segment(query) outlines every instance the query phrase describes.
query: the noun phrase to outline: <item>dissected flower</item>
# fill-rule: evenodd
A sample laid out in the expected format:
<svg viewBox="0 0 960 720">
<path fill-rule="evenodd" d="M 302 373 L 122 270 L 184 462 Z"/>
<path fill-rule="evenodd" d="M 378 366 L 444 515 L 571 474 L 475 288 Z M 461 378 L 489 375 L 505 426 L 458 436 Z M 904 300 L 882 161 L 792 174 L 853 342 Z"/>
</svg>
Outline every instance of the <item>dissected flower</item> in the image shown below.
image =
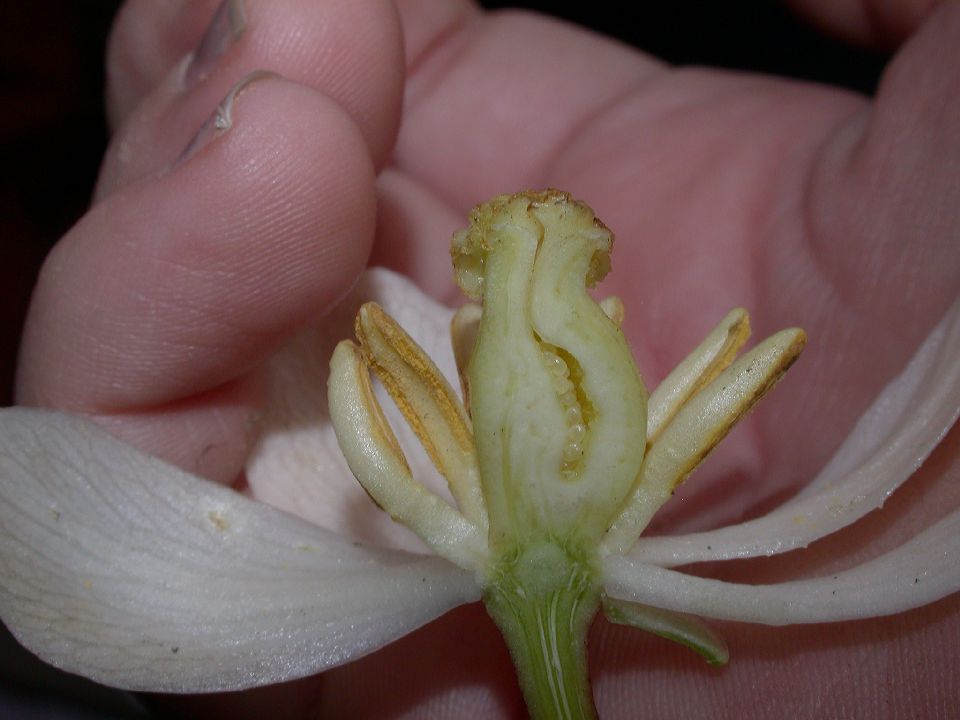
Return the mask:
<svg viewBox="0 0 960 720">
<path fill-rule="evenodd" d="M 499 197 L 474 211 L 470 229 L 456 235 L 453 248 L 459 283 L 484 306 L 468 305 L 455 314 L 425 298 L 405 280 L 380 269 L 368 273 L 349 299 L 270 362 L 264 432 L 246 470 L 254 500 L 198 479 L 113 439 L 87 420 L 55 412 L 18 408 L 0 411 L 0 617 L 26 647 L 57 666 L 114 686 L 143 690 L 186 692 L 239 689 L 308 675 L 369 653 L 457 605 L 482 598 L 507 639 L 531 712 L 540 717 L 584 717 L 592 714 L 583 650 L 586 627 L 599 606 L 613 622 L 633 625 L 689 645 L 715 663 L 727 660 L 724 644 L 696 615 L 771 624 L 822 622 L 890 614 L 928 603 L 960 589 L 960 510 L 885 555 L 831 576 L 758 587 L 696 577 L 668 568 L 693 562 L 770 555 L 806 546 L 873 511 L 916 470 L 954 422 L 960 405 L 960 303 L 955 303 L 897 378 L 883 390 L 826 467 L 800 494 L 763 518 L 713 531 L 674 537 L 639 538 L 653 514 L 741 416 L 776 382 L 803 347 L 802 331 L 783 330 L 737 358 L 749 331 L 745 312 L 733 310 L 648 398 L 618 326 L 625 309 L 613 298 L 597 305 L 585 291 L 606 272 L 612 236 L 585 206 L 556 191 Z M 357 344 L 343 340 L 354 317 Z M 463 400 L 447 381 L 459 377 Z"/>
</svg>

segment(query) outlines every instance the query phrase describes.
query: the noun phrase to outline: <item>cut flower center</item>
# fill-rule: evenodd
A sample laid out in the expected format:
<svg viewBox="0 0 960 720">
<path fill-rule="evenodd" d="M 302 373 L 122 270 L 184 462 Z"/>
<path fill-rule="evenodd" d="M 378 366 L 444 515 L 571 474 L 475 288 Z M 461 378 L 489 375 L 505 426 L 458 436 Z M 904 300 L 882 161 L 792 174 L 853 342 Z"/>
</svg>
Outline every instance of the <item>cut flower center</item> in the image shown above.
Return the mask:
<svg viewBox="0 0 960 720">
<path fill-rule="evenodd" d="M 798 357 L 806 338 L 801 329 L 781 331 L 735 360 L 749 333 L 746 312 L 734 310 L 649 398 L 620 327 L 624 306 L 614 297 L 597 304 L 586 291 L 607 274 L 613 236 L 586 205 L 557 190 L 499 196 L 472 211 L 470 226 L 454 235 L 451 251 L 458 285 L 481 306 L 467 305 L 452 318 L 451 333 L 463 397 L 462 402 L 432 360 L 378 305 L 367 303 L 356 318 L 358 344 L 343 340 L 334 352 L 329 383 L 331 418 L 348 465 L 373 500 L 395 520 L 408 526 L 438 554 L 477 574 L 487 608 L 507 640 L 530 711 L 536 717 L 591 717 L 594 713 L 586 677 L 585 640 L 589 624 L 601 603 L 610 620 L 647 629 L 696 648 L 712 662 L 726 661 L 725 645 L 696 618 L 602 596 L 604 557 L 626 552 L 672 492 Z M 379 378 L 447 482 L 457 507 L 451 506 L 415 479 L 371 389 L 368 368 Z"/>
</svg>

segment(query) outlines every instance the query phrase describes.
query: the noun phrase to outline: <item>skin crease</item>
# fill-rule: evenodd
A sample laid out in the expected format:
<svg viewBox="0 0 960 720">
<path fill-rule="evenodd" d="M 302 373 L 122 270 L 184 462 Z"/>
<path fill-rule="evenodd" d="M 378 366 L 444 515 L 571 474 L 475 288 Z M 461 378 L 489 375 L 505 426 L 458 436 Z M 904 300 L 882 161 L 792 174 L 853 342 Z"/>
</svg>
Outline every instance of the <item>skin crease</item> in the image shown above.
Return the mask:
<svg viewBox="0 0 960 720">
<path fill-rule="evenodd" d="M 131 442 L 215 480 L 236 481 L 257 416 L 257 365 L 287 338 L 337 300 L 371 257 L 408 273 L 436 297 L 455 299 L 445 246 L 471 206 L 500 192 L 556 185 L 587 201 L 616 235 L 614 270 L 601 292 L 620 294 L 627 308 L 626 331 L 647 384 L 652 386 L 735 304 L 751 309 L 756 337 L 793 323 L 806 327 L 812 342 L 788 377 L 656 519 L 654 531 L 683 531 L 757 515 L 782 500 L 824 463 L 877 390 L 895 374 L 957 294 L 960 140 L 953 120 L 960 114 L 960 5 L 843 2 L 851 10 L 827 15 L 818 1 L 802 9 L 846 37 L 898 48 L 876 98 L 769 78 L 697 69 L 672 69 L 634 50 L 557 22 L 520 14 L 483 15 L 464 1 L 337 2 L 247 1 L 247 30 L 197 85 L 182 88 L 180 60 L 197 42 L 217 3 L 130 0 L 117 17 L 108 58 L 114 139 L 105 160 L 95 205 L 58 245 L 41 275 L 25 331 L 18 382 L 18 401 L 90 413 Z M 589 638 L 591 671 L 600 717 L 947 718 L 960 702 L 953 680 L 960 647 L 960 599 L 956 596 L 893 618 L 781 629 L 717 623 L 730 645 L 731 663 L 718 671 L 675 645 L 598 620 Z M 289 717 L 520 718 L 524 709 L 502 641 L 480 606 L 458 609 L 380 652 L 318 677 L 254 691 L 196 699 L 156 697 L 153 702 L 199 716 L 258 717 L 265 707 Z M 826 573 L 890 548 L 959 503 L 960 453 L 956 428 L 912 482 L 862 523 L 790 556 L 703 569 L 719 577 L 758 583 Z M 234 126 L 176 166 L 171 165 L 233 84 L 260 67 L 284 76 L 250 84 L 233 108 Z M 865 23 L 859 9 L 867 4 L 883 22 Z"/>
</svg>

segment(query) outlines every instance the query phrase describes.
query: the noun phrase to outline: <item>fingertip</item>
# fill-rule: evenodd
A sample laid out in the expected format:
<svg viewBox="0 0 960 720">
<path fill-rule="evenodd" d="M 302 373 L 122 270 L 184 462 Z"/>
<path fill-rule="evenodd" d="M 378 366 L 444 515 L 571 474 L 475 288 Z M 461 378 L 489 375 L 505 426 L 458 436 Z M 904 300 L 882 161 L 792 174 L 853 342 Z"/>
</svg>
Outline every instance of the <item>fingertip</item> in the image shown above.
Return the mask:
<svg viewBox="0 0 960 720">
<path fill-rule="evenodd" d="M 109 36 L 106 55 L 106 75 L 107 115 L 111 127 L 117 128 L 136 106 L 160 81 L 179 60 L 191 51 L 198 38 L 200 38 L 218 0 L 126 0 L 117 12 Z"/>
<path fill-rule="evenodd" d="M 274 70 L 295 81 L 319 89 L 347 110 L 367 141 L 370 154 L 378 168 L 385 163 L 393 145 L 400 120 L 404 83 L 403 48 L 404 42 L 399 18 L 392 0 L 328 0 L 320 4 L 310 0 L 286 0 L 282 4 L 275 0 L 270 3 L 246 3 L 246 15 L 251 47 L 248 57 L 258 60 L 259 66 Z"/>
<path fill-rule="evenodd" d="M 266 273 L 273 280 L 269 298 L 261 294 L 256 302 L 266 310 L 270 300 L 277 305 L 273 309 L 298 327 L 333 305 L 351 286 L 366 265 L 372 245 L 376 214 L 375 168 L 362 132 L 342 106 L 321 92 L 277 76 L 256 74 L 254 82 L 242 81 L 243 90 L 232 97 L 231 128 L 172 171 L 167 180 L 174 191 L 182 184 L 175 173 L 189 171 L 188 183 L 197 182 L 211 197 L 195 206 L 196 213 L 219 202 L 223 215 L 219 235 L 240 243 L 236 250 L 215 246 L 231 262 L 244 265 L 251 293 L 259 291 Z M 229 180 L 233 186 L 223 193 L 222 180 Z"/>
<path fill-rule="evenodd" d="M 399 19 L 391 0 L 329 0 L 321 4 L 308 0 L 274 0 L 269 3 L 227 0 L 219 5 L 211 0 L 160 2 L 153 0 L 128 0 L 117 16 L 108 51 L 108 103 L 112 126 L 119 128 L 105 162 L 99 190 L 101 196 L 170 162 L 170 144 L 178 145 L 197 126 L 210 107 L 234 84 L 257 69 L 266 69 L 323 92 L 346 109 L 366 139 L 370 154 L 379 166 L 386 162 L 398 130 L 403 90 L 403 45 Z"/>
</svg>

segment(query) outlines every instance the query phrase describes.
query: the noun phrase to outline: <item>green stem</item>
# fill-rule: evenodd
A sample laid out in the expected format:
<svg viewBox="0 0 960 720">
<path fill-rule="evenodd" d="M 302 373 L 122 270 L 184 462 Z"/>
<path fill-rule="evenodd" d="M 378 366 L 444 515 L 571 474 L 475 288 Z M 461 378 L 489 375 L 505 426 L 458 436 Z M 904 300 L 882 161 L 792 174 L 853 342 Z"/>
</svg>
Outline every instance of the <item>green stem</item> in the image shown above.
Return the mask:
<svg viewBox="0 0 960 720">
<path fill-rule="evenodd" d="M 584 720 L 596 718 L 587 672 L 586 638 L 590 623 L 599 606 L 599 588 L 589 564 L 575 558 L 558 544 L 544 542 L 530 547 L 495 565 L 484 598 L 488 612 L 498 625 L 507 643 L 532 720 Z"/>
</svg>

